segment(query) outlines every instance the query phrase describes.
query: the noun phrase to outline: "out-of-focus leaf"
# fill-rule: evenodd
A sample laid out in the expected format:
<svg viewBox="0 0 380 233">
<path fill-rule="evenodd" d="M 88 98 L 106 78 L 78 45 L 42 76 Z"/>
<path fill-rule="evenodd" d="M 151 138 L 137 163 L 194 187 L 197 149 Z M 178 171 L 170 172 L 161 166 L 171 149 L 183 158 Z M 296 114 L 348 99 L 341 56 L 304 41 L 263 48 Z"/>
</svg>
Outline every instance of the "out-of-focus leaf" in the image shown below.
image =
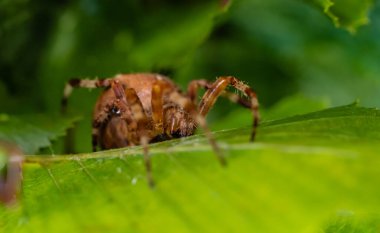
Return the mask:
<svg viewBox="0 0 380 233">
<path fill-rule="evenodd" d="M 234 75 L 249 83 L 257 92 L 263 106 L 269 106 L 285 96 L 301 92 L 305 96 L 314 98 L 326 98 L 330 100 L 333 107 L 358 99 L 366 106 L 378 106 L 380 97 L 380 84 L 379 80 L 380 68 L 377 61 L 380 56 L 380 40 L 375 39 L 380 37 L 380 4 L 376 3 L 369 16 L 372 23 L 360 28 L 357 34 L 353 36 L 345 31 L 336 29 L 327 18 L 314 7 L 299 1 L 292 1 L 270 0 L 265 1 L 255 0 L 243 0 L 234 2 L 229 11 L 229 17 L 225 24 L 218 26 L 208 43 L 201 47 L 190 70 L 196 75 L 187 75 L 191 77 L 213 78 L 218 75 Z M 213 59 L 217 57 L 223 59 Z"/>
<path fill-rule="evenodd" d="M 0 139 L 13 143 L 19 147 L 24 153 L 29 154 L 36 153 L 39 149 L 51 146 L 51 141 L 56 139 L 60 136 L 63 136 L 68 128 L 72 127 L 74 122 L 78 120 L 78 117 L 69 117 L 67 118 L 46 116 L 42 115 L 31 115 L 22 117 L 4 114 L 0 114 Z"/>
<path fill-rule="evenodd" d="M 212 29 L 217 16 L 225 12 L 216 0 L 202 3 L 169 6 L 156 8 L 157 6 L 151 8 L 136 4 L 128 3 L 121 4 L 115 13 L 107 3 L 92 2 L 94 10 L 93 12 L 66 10 L 59 18 L 54 35 L 51 39 L 51 44 L 45 55 L 46 63 L 40 67 L 40 77 L 43 82 L 43 87 L 50 98 L 47 98 L 49 108 L 57 109 L 56 101 L 60 100 L 63 83 L 71 77 L 109 77 L 121 72 L 127 73 L 134 72 L 144 72 L 158 70 L 172 70 L 185 62 L 194 51 L 207 37 Z M 131 12 L 127 14 L 114 14 L 118 12 Z M 97 40 L 89 40 L 94 37 L 98 37 Z M 73 5 L 80 9 L 82 6 Z"/>
<path fill-rule="evenodd" d="M 37 71 L 41 62 L 40 58 L 47 45 L 47 41 L 50 35 L 50 30 L 53 26 L 57 13 L 62 6 L 62 1 L 49 1 L 41 0 L 31 1 L 17 0 L 13 1 L 3 0 L 0 3 L 0 96 L 3 97 L 3 85 L 8 94 L 6 98 L 0 100 L 0 107 L 2 112 L 23 113 L 23 114 L 37 111 L 42 111 L 44 107 L 41 103 L 43 94 L 40 88 L 41 84 L 37 80 Z"/>
<path fill-rule="evenodd" d="M 309 2 L 310 2 L 318 6 L 322 9 L 324 13 L 328 15 L 337 27 L 342 27 L 346 29 L 352 33 L 356 32 L 357 28 L 368 23 L 369 21 L 368 14 L 369 16 L 369 11 L 374 4 L 374 0 L 303 0 Z"/>
<path fill-rule="evenodd" d="M 47 157 L 37 156 L 27 157 L 24 176 L 23 197 L 18 207 L 13 209 L 0 209 L 0 225 L 6 232 L 55 232 L 60 231 L 81 232 L 85 231 L 114 232 L 306 232 L 331 231 L 341 224 L 334 221 L 343 217 L 351 217 L 345 220 L 348 230 L 357 229 L 370 231 L 378 226 L 380 185 L 380 160 L 378 143 L 380 139 L 380 111 L 350 105 L 265 123 L 260 128 L 256 142 L 248 144 L 249 128 L 230 131 L 221 131 L 214 134 L 227 156 L 228 165 L 225 169 L 219 165 L 205 138 L 201 135 L 150 145 L 150 152 L 152 156 L 154 178 L 157 185 L 153 190 L 149 188 L 146 182 L 141 146 L 86 154 Z"/>
<path fill-rule="evenodd" d="M 292 116 L 320 110 L 329 107 L 329 104 L 327 100 L 318 100 L 307 98 L 301 94 L 297 94 L 283 99 L 270 108 L 268 109 L 260 109 L 260 117 L 262 121 L 274 120 Z M 212 115 L 213 118 L 207 120 L 213 130 L 219 130 L 237 128 L 246 127 L 251 125 L 253 117 L 250 109 L 244 109 L 241 107 L 233 111 L 226 115 L 218 116 L 222 119 L 219 119 Z"/>
<path fill-rule="evenodd" d="M 314 99 L 308 98 L 301 94 L 294 95 L 284 98 L 277 103 L 268 110 L 263 112 L 262 116 L 263 120 L 274 120 L 289 117 L 295 115 L 304 114 L 308 112 L 312 112 L 324 109 L 330 106 L 328 99 Z"/>
<path fill-rule="evenodd" d="M 170 73 L 187 63 L 195 51 L 208 37 L 219 15 L 225 13 L 225 7 L 220 6 L 219 1 L 204 1 L 182 4 L 169 4 L 164 2 L 160 4 L 152 2 L 146 5 L 142 3 L 126 2 L 121 3 L 115 10 L 114 3 L 89 1 L 90 7 L 74 4 L 60 15 L 48 49 L 46 51 L 39 73 L 39 78 L 42 84 L 41 89 L 45 96 L 45 102 L 49 110 L 57 110 L 62 96 L 64 82 L 73 77 L 111 77 L 119 73 L 144 72 L 162 71 Z M 90 122 L 93 107 L 95 103 L 97 91 L 90 93 L 86 90 L 75 90 L 69 101 L 69 108 L 81 113 L 85 118 L 77 128 L 76 133 L 77 138 L 90 138 L 91 133 Z M 87 140 L 76 144 L 76 151 L 84 152 L 90 150 L 90 141 Z"/>
</svg>

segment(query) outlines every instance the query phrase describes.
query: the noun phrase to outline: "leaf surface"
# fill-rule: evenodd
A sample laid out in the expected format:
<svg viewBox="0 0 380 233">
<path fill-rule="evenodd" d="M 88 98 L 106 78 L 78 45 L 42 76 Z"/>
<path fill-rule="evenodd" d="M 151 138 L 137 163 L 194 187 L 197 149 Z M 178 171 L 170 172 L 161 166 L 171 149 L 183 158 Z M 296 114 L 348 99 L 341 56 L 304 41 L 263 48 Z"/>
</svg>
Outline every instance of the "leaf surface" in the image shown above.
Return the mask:
<svg viewBox="0 0 380 233">
<path fill-rule="evenodd" d="M 41 156 L 26 157 L 22 199 L 17 207 L 9 209 L 0 209 L 0 222 L 5 231 L 30 232 L 81 232 L 85 231 L 98 232 L 195 232 L 318 232 L 322 229 L 329 233 L 340 227 L 349 230 L 358 229 L 367 231 L 376 230 L 379 224 L 380 166 L 379 148 L 380 110 L 349 105 L 262 123 L 255 143 L 247 143 L 250 129 L 218 131 L 214 135 L 227 156 L 228 166 L 224 168 L 219 165 L 205 138 L 201 135 L 150 145 L 156 188 L 150 189 L 146 182 L 141 147 L 135 147 L 84 154 L 45 157 Z"/>
</svg>

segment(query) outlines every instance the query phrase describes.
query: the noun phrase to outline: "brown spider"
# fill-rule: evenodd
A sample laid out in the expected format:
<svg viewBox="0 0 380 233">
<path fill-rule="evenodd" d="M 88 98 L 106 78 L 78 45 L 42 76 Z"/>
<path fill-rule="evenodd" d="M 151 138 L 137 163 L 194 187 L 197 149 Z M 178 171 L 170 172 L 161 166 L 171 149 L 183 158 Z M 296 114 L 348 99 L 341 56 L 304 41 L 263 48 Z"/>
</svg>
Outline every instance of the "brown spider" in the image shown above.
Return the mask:
<svg viewBox="0 0 380 233">
<path fill-rule="evenodd" d="M 221 163 L 225 165 L 225 161 L 206 124 L 205 117 L 217 99 L 221 94 L 227 97 L 232 101 L 252 110 L 253 116 L 253 125 L 251 137 L 251 142 L 254 139 L 259 120 L 258 101 L 255 92 L 246 84 L 232 76 L 218 78 L 215 82 L 211 83 L 205 80 L 194 80 L 189 83 L 187 93 L 182 93 L 176 85 L 167 77 L 157 74 L 121 74 L 111 78 L 96 80 L 82 79 L 71 79 L 65 86 L 62 104 L 64 110 L 66 108 L 67 100 L 73 89 L 77 87 L 88 88 L 106 88 L 96 102 L 93 114 L 92 148 L 95 152 L 99 144 L 101 149 L 107 149 L 138 145 L 142 145 L 144 149 L 144 158 L 149 184 L 153 185 L 150 160 L 148 154 L 148 144 L 192 135 L 199 125 L 204 131 Z M 244 94 L 248 100 L 226 90 L 229 84 Z M 197 93 L 199 88 L 203 88 L 207 90 L 198 105 L 197 101 Z"/>
</svg>

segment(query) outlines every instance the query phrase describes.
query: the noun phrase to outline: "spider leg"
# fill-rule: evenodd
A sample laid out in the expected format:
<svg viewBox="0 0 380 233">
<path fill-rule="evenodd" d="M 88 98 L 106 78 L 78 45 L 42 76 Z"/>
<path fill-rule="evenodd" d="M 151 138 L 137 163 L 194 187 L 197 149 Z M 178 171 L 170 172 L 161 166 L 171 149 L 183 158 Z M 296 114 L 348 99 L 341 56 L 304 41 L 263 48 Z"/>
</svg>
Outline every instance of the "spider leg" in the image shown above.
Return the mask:
<svg viewBox="0 0 380 233">
<path fill-rule="evenodd" d="M 121 117 L 127 121 L 127 125 L 129 133 L 129 135 L 132 135 L 130 139 L 133 143 L 142 145 L 144 153 L 144 160 L 147 176 L 147 180 L 150 187 L 154 187 L 154 182 L 152 173 L 152 169 L 151 160 L 149 154 L 148 144 L 151 136 L 149 133 L 150 127 L 150 121 L 144 111 L 143 106 L 135 90 L 131 88 L 126 88 L 123 92 L 122 89 L 123 87 L 116 81 L 111 85 L 115 93 L 117 100 L 121 100 L 117 102 L 117 103 L 121 110 Z"/>
<path fill-rule="evenodd" d="M 197 99 L 196 101 L 198 91 L 201 87 L 202 88 L 206 90 L 210 89 L 212 85 L 212 83 L 206 80 L 203 79 L 199 80 L 192 80 L 188 86 L 187 94 L 194 104 L 197 105 Z M 221 94 L 221 96 L 230 100 L 231 102 L 239 104 L 246 108 L 251 108 L 251 102 L 248 100 L 236 94 L 226 90 L 224 90 Z"/>
<path fill-rule="evenodd" d="M 142 145 L 144 153 L 144 161 L 146 170 L 147 180 L 150 187 L 154 187 L 154 182 L 152 172 L 152 167 L 151 160 L 149 154 L 148 144 L 151 137 L 149 133 L 151 127 L 150 125 L 150 121 L 144 111 L 143 106 L 134 89 L 130 88 L 125 91 L 128 103 L 131 107 L 133 113 L 133 117 L 137 124 L 137 137 L 139 137 L 139 144 Z"/>
<path fill-rule="evenodd" d="M 161 135 L 162 135 L 164 131 L 163 124 L 163 111 L 164 113 L 163 106 L 163 88 L 162 83 L 158 79 L 157 82 L 153 85 L 152 90 L 151 104 L 152 108 L 152 117 L 154 133 L 154 136 Z"/>
<path fill-rule="evenodd" d="M 151 137 L 150 133 L 149 132 L 152 127 L 151 121 L 147 116 L 144 110 L 142 103 L 137 94 L 135 90 L 136 89 L 128 88 L 125 91 L 127 101 L 131 112 L 132 124 L 128 124 L 128 131 L 130 125 L 132 130 L 136 132 L 136 137 L 140 138 L 140 137 L 144 136 Z"/>
<path fill-rule="evenodd" d="M 253 141 L 255 137 L 257 128 L 259 121 L 259 113 L 258 109 L 259 105 L 256 93 L 247 85 L 242 82 L 236 78 L 231 76 L 225 77 L 219 77 L 206 92 L 203 97 L 199 105 L 199 114 L 205 117 L 209 111 L 215 103 L 217 99 L 223 92 L 229 84 L 235 88 L 240 91 L 246 96 L 250 98 L 250 106 L 246 101 L 242 100 L 233 94 L 231 92 L 229 95 L 235 103 L 237 102 L 247 107 L 249 106 L 252 112 L 253 116 L 253 124 L 250 141 Z"/>
<path fill-rule="evenodd" d="M 137 138 L 136 133 L 138 125 L 135 117 L 140 118 L 139 113 L 141 112 L 134 112 L 132 107 L 136 108 L 134 101 L 131 97 L 136 96 L 138 100 L 137 94 L 130 94 L 135 90 L 128 88 L 124 88 L 118 80 L 114 80 L 111 84 L 111 88 L 113 89 L 116 99 L 114 102 L 114 107 L 116 108 L 121 119 L 125 120 L 127 124 L 128 132 L 127 136 L 128 136 L 127 140 L 131 146 L 135 145 L 140 143 L 135 139 Z"/>
<path fill-rule="evenodd" d="M 222 151 L 216 142 L 210 130 L 207 125 L 207 123 L 204 116 L 201 115 L 195 111 L 196 116 L 196 120 L 203 130 L 211 145 L 216 154 L 219 161 L 222 166 L 226 166 L 227 164 L 227 163 L 224 156 Z"/>
<path fill-rule="evenodd" d="M 103 112 L 100 113 L 102 114 L 97 115 L 95 119 L 93 119 L 92 124 L 92 150 L 94 153 L 97 149 L 99 141 L 100 128 L 104 126 L 109 120 L 110 114 L 112 107 L 111 105 L 106 105 L 106 106 Z"/>
<path fill-rule="evenodd" d="M 251 109 L 252 105 L 251 101 L 246 99 L 247 98 L 243 98 L 237 94 L 227 91 L 225 91 L 221 93 L 221 96 L 229 100 L 234 103 L 239 104 L 244 107 L 247 108 Z"/>
<path fill-rule="evenodd" d="M 21 151 L 17 148 L 11 145 L 5 144 L 1 144 L 1 148 L 6 150 L 5 151 L 7 159 L 6 165 L 0 169 L 0 202 L 7 204 L 11 204 L 15 199 L 20 188 L 22 179 L 22 165 L 24 158 Z"/>
<path fill-rule="evenodd" d="M 167 130 L 166 134 L 168 135 L 172 135 L 178 127 L 179 121 L 177 117 L 175 117 L 175 113 L 172 113 L 170 117 L 169 123 L 168 126 L 170 127 L 167 127 L 166 132 Z"/>
<path fill-rule="evenodd" d="M 147 180 L 150 187 L 153 188 L 155 185 L 153 178 L 152 171 L 152 165 L 151 160 L 149 155 L 149 151 L 148 147 L 149 139 L 146 135 L 142 135 L 140 139 L 140 144 L 142 145 L 144 153 L 144 162 L 146 170 Z"/>
<path fill-rule="evenodd" d="M 188 86 L 187 93 L 188 97 L 190 98 L 194 105 L 197 105 L 197 94 L 199 89 L 202 88 L 207 90 L 211 85 L 211 84 L 209 81 L 202 79 L 198 80 L 194 80 L 190 82 Z"/>
<path fill-rule="evenodd" d="M 99 129 L 98 127 L 94 127 L 93 125 L 92 132 L 92 151 L 95 152 L 97 151 L 97 148 L 99 140 Z"/>
<path fill-rule="evenodd" d="M 196 111 L 196 107 L 190 99 L 183 96 L 176 92 L 175 92 L 170 95 L 169 100 L 177 104 L 183 109 L 190 113 L 197 124 L 201 127 L 205 134 L 215 153 L 220 163 L 224 166 L 227 164 L 222 151 L 216 142 L 210 130 L 207 125 L 207 123 L 204 116 L 200 114 Z"/>
</svg>

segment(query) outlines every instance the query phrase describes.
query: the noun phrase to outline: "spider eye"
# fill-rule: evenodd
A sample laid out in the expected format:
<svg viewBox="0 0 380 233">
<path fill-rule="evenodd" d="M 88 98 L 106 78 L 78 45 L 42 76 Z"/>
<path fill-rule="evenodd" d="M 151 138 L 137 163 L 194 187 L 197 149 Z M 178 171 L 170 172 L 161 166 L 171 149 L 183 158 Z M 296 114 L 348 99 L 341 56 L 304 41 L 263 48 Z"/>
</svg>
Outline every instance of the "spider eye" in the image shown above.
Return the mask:
<svg viewBox="0 0 380 233">
<path fill-rule="evenodd" d="M 120 115 L 121 112 L 119 108 L 115 107 L 112 107 L 111 110 L 112 113 L 116 115 Z"/>
</svg>

